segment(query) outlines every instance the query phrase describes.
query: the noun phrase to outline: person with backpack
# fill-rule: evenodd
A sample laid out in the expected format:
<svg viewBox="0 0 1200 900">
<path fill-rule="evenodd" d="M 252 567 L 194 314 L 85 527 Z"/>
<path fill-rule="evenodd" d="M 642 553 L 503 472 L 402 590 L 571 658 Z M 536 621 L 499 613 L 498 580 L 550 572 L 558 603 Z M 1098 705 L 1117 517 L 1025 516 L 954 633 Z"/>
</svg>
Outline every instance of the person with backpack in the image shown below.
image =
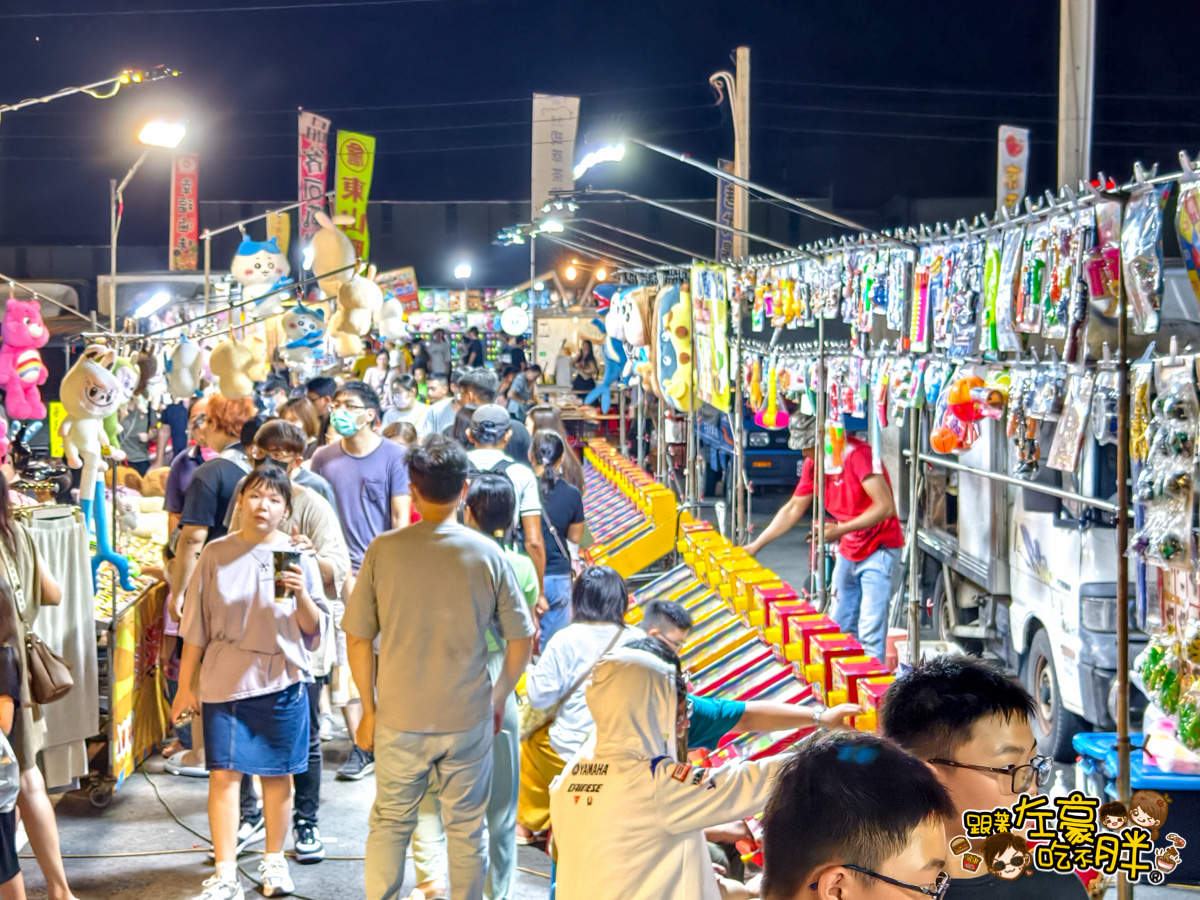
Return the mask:
<svg viewBox="0 0 1200 900">
<path fill-rule="evenodd" d="M 516 461 L 505 453 L 505 446 L 509 439 L 513 422 L 505 409 L 497 404 L 484 404 L 473 413 L 468 437 L 474 448 L 468 451 L 468 477 L 472 478 L 481 473 L 501 474 L 507 477 L 513 484 L 517 499 L 517 509 L 513 524 L 518 533 L 518 542 L 532 561 L 537 572 L 539 589 L 539 606 L 545 594 L 544 582 L 547 554 L 542 532 L 542 508 L 537 479 L 529 466 Z"/>
<path fill-rule="evenodd" d="M 565 443 L 555 430 L 542 430 L 534 433 L 530 455 L 533 470 L 538 479 L 542 512 L 541 525 L 546 556 L 544 583 L 544 599 L 538 611 L 540 629 L 539 652 L 543 652 L 551 637 L 569 623 L 572 565 L 578 560 L 579 546 L 584 530 L 584 509 L 581 491 L 564 478 L 561 470 L 566 454 Z"/>
</svg>

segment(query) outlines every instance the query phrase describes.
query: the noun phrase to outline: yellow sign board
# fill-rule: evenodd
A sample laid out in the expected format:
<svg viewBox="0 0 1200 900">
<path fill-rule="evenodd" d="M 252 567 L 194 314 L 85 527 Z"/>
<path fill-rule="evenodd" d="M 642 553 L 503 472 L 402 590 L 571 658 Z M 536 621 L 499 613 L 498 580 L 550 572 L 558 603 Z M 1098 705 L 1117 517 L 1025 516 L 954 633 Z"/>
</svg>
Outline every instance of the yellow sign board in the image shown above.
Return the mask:
<svg viewBox="0 0 1200 900">
<path fill-rule="evenodd" d="M 50 456 L 58 458 L 63 457 L 64 453 L 63 442 L 59 432 L 66 415 L 65 409 L 62 403 L 58 401 L 52 401 L 48 404 Z"/>
<path fill-rule="evenodd" d="M 351 224 L 344 226 L 343 230 L 350 239 L 360 260 L 369 258 L 369 236 L 367 220 L 367 209 L 375 159 L 375 137 L 351 132 L 339 131 L 337 137 L 337 154 L 335 174 L 335 214 L 350 216 L 353 220 Z"/>
</svg>

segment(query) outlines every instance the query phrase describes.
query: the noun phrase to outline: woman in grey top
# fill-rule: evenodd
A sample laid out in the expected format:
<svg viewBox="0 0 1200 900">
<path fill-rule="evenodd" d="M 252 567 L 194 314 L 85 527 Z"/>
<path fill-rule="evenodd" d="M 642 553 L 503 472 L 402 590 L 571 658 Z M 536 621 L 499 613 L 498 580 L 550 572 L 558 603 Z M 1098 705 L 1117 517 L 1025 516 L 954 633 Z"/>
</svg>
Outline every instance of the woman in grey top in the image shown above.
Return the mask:
<svg viewBox="0 0 1200 900">
<path fill-rule="evenodd" d="M 244 896 L 235 865 L 241 774 L 261 776 L 266 834 L 265 856 L 260 868 L 264 896 L 291 894 L 293 885 L 282 850 L 291 810 L 291 776 L 308 769 L 309 708 L 304 685 L 312 681 L 309 653 L 317 649 L 330 620 L 318 567 L 312 556 L 303 556 L 275 581 L 275 553 L 296 550 L 279 526 L 291 509 L 291 486 L 287 474 L 275 465 L 263 465 L 246 476 L 240 491 L 242 529 L 205 545 L 188 586 L 179 633 L 184 642 L 177 693 L 172 709 L 173 720 L 202 705 L 209 781 L 209 815 L 217 873 L 204 883 L 203 900 L 241 900 Z"/>
</svg>

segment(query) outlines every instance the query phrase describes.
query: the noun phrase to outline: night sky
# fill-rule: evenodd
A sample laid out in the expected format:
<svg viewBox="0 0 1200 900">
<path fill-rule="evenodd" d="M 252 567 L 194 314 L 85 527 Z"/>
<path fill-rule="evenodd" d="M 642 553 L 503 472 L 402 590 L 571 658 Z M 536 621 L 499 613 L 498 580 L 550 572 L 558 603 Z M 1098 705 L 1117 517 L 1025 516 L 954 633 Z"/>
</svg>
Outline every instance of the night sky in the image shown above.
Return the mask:
<svg viewBox="0 0 1200 900">
<path fill-rule="evenodd" d="M 710 161 L 732 154 L 732 127 L 706 82 L 713 71 L 732 67 L 731 50 L 743 42 L 753 51 L 753 178 L 800 196 L 831 196 L 839 210 L 877 210 L 894 197 L 988 197 L 994 195 L 996 126 L 1001 122 L 1032 127 L 1031 192 L 1055 185 L 1058 2 L 1051 0 L 898 3 L 675 0 L 603 2 L 520 0 L 381 0 L 357 4 L 294 0 L 301 8 L 261 9 L 282 0 L 155 0 L 5 0 L 0 6 L 0 49 L 6 62 L 0 99 L 7 102 L 104 77 L 127 66 L 164 63 L 183 71 L 178 80 L 126 89 L 107 102 L 75 97 L 3 116 L 0 126 L 0 243 L 105 243 L 109 178 L 120 177 L 139 152 L 133 137 L 142 118 L 164 113 L 187 117 L 190 130 L 182 149 L 200 152 L 202 199 L 290 202 L 296 198 L 296 111 L 299 105 L 328 116 L 339 127 L 378 135 L 379 156 L 372 199 L 474 200 L 526 198 L 529 192 L 530 94 L 535 91 L 582 94 L 581 137 L 618 127 Z M 1094 166 L 1124 180 L 1136 158 L 1174 168 L 1180 147 L 1200 148 L 1199 90 L 1194 77 L 1195 6 L 1162 0 L 1099 0 Z M 674 163 L 640 156 L 636 164 L 598 170 L 586 180 L 666 197 L 711 197 L 713 181 Z M 166 153 L 154 157 L 129 189 L 124 240 L 153 244 L 166 234 Z"/>
</svg>

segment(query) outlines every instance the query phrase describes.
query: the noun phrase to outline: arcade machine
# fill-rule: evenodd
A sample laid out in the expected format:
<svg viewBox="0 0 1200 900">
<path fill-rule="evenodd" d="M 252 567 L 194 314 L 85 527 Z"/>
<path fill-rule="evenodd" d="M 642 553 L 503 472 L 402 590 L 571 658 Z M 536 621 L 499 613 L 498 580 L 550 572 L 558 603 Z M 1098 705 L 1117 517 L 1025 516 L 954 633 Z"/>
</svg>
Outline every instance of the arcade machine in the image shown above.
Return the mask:
<svg viewBox="0 0 1200 900">
<path fill-rule="evenodd" d="M 585 519 L 594 543 L 582 553 L 587 563 L 610 565 L 624 577 L 633 575 L 659 560 L 671 550 L 676 522 L 676 499 L 671 489 L 657 483 L 634 463 L 622 456 L 604 440 L 589 441 L 585 448 Z"/>
</svg>

